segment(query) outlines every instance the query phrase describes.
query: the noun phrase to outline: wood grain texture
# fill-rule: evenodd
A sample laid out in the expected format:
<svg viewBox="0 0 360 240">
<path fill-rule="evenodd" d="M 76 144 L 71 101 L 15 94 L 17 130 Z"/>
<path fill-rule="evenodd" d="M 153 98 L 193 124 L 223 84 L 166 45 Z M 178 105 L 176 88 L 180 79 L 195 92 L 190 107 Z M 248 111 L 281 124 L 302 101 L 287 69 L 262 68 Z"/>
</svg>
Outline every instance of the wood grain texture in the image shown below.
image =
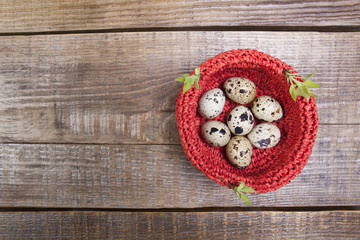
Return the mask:
<svg viewBox="0 0 360 240">
<path fill-rule="evenodd" d="M 102 208 L 177 208 L 246 206 L 232 191 L 215 183 L 207 178 L 188 161 L 180 145 L 75 145 L 67 144 L 63 145 L 55 144 L 1 144 L 0 149 L 0 207 L 70 207 L 77 208 L 81 207 Z M 352 126 L 322 125 L 319 130 L 319 134 L 311 158 L 301 173 L 290 183 L 277 191 L 250 197 L 253 206 L 279 207 L 284 206 L 341 206 L 360 205 L 360 189 L 358 181 L 360 172 L 360 139 L 358 135 L 360 129 L 360 125 Z"/>
<path fill-rule="evenodd" d="M 358 94 L 360 90 L 360 33 L 273 32 L 163 32 L 153 33 L 138 33 L 57 35 L 0 37 L 0 135 L 0 141 L 5 142 L 84 143 L 178 143 L 177 132 L 173 113 L 175 98 L 181 86 L 174 78 L 190 71 L 207 59 L 223 51 L 239 48 L 255 48 L 279 58 L 291 65 L 301 73 L 306 74 L 319 67 L 315 80 L 322 86 L 314 92 L 320 96 L 317 104 L 321 124 L 360 124 L 360 99 Z"/>
<path fill-rule="evenodd" d="M 26 0 L 22 1 L 4 0 L 0 6 L 0 31 L 9 33 L 20 32 L 63 31 L 111 29 L 170 27 L 226 26 L 320 26 L 360 25 L 360 2 L 355 0 L 332 1 L 328 0 L 316 1 L 276 1 L 264 0 L 255 2 L 246 0 L 234 1 L 206 1 L 183 0 L 179 1 L 161 0 L 146 1 L 106 0 L 51 1 Z"/>
<path fill-rule="evenodd" d="M 0 239 L 7 239 L 86 239 L 225 239 L 269 239 L 317 239 L 321 240 L 338 239 L 360 239 L 360 211 L 334 211 L 312 212 L 280 212 L 276 211 L 264 212 L 182 212 L 91 212 L 87 211 L 81 212 L 0 212 Z"/>
</svg>

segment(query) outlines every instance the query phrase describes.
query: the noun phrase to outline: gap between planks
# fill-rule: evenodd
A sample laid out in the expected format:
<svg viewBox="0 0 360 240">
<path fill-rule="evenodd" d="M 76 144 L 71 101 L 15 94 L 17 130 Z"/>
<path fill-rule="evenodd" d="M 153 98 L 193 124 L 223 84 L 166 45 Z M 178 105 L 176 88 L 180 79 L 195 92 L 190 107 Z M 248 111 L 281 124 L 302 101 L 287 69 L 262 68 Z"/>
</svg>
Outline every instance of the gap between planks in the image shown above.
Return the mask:
<svg viewBox="0 0 360 240">
<path fill-rule="evenodd" d="M 157 209 L 145 208 L 83 208 L 75 208 L 41 207 L 0 207 L 0 212 L 86 212 L 151 212 L 260 212 L 258 211 L 267 212 L 308 212 L 331 211 L 356 211 L 360 210 L 360 205 L 358 206 L 326 206 L 304 207 L 211 207 L 189 208 L 161 208 Z"/>
<path fill-rule="evenodd" d="M 177 32 L 181 31 L 188 32 L 204 32 L 221 31 L 225 32 L 230 31 L 255 31 L 276 32 L 280 31 L 303 32 L 360 32 L 360 25 L 348 25 L 346 26 L 220 26 L 198 27 L 166 27 L 144 28 L 119 28 L 109 29 L 87 30 L 80 30 L 58 31 L 50 31 L 28 32 L 6 32 L 0 33 L 0 36 L 21 36 L 44 35 L 54 35 L 77 34 L 86 34 L 109 33 L 115 33 L 138 32 Z"/>
<path fill-rule="evenodd" d="M 136 143 L 132 142 L 112 143 L 99 143 L 93 142 L 95 143 L 89 142 L 85 142 L 87 143 L 81 142 L 77 143 L 73 142 L 23 142 L 19 141 L 3 142 L 0 141 L 0 144 L 10 144 L 8 145 L 20 144 L 27 145 L 25 144 L 32 145 L 56 145 L 54 144 L 61 145 L 90 145 L 99 146 L 97 145 L 104 146 L 102 145 L 111 146 L 121 146 L 126 145 L 145 146 L 151 145 L 156 146 L 178 146 L 182 144 L 180 143 Z"/>
</svg>

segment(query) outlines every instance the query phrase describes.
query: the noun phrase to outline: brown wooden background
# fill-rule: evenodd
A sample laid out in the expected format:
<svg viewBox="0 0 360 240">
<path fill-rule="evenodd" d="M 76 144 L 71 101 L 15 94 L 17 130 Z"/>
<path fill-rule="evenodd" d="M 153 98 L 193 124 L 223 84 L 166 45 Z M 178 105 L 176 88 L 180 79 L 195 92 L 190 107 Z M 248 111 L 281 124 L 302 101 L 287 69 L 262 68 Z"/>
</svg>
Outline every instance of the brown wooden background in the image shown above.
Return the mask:
<svg viewBox="0 0 360 240">
<path fill-rule="evenodd" d="M 116 0 L 64 0 L 50 1 L 26 0 L 22 1 L 2 0 L 0 7 L 0 239 L 256 239 L 360 239 L 360 0 L 322 1 L 215 1 L 165 0 L 143 1 Z M 224 51 L 239 48 L 251 48 L 268 53 L 291 65 L 303 75 L 319 67 L 315 79 L 322 87 L 314 92 L 320 96 L 317 103 L 320 120 L 318 137 L 310 159 L 303 171 L 289 184 L 274 192 L 250 197 L 253 207 L 247 207 L 232 191 L 220 186 L 208 179 L 190 164 L 181 147 L 174 114 L 174 100 L 181 86 L 173 79 L 191 71 L 208 58 Z"/>
</svg>

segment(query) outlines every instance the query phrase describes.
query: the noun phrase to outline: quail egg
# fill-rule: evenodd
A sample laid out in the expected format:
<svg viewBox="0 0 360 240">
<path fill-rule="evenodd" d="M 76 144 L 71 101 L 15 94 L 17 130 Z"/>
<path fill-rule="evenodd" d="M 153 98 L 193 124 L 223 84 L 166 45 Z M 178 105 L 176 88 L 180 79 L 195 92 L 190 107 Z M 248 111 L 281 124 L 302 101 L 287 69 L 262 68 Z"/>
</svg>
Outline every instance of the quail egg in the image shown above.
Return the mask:
<svg viewBox="0 0 360 240">
<path fill-rule="evenodd" d="M 273 98 L 269 96 L 260 96 L 254 100 L 252 107 L 252 111 L 256 118 L 263 121 L 272 122 L 277 121 L 281 119 L 283 115 L 283 112 L 281 107 L 279 103 Z"/>
<path fill-rule="evenodd" d="M 255 99 L 256 95 L 256 87 L 254 83 L 250 80 L 245 78 L 239 77 L 234 77 L 227 79 L 224 84 L 225 92 L 228 97 L 235 102 L 242 104 L 247 104 L 251 102 Z"/>
<path fill-rule="evenodd" d="M 254 127 L 250 133 L 247 136 L 252 145 L 256 146 L 255 147 L 264 149 L 273 147 L 277 145 L 280 140 L 281 136 L 281 133 L 279 129 L 276 125 L 269 123 L 261 123 Z"/>
<path fill-rule="evenodd" d="M 204 138 L 209 144 L 214 146 L 217 147 L 221 147 L 226 145 L 229 141 L 231 137 L 231 133 L 229 129 L 224 123 L 217 121 L 208 121 L 204 123 L 203 123 L 201 127 L 201 131 Z"/>
<path fill-rule="evenodd" d="M 252 129 L 254 124 L 254 119 L 253 115 L 250 110 L 246 107 L 242 106 L 236 106 L 230 113 L 227 118 L 227 124 L 231 132 L 236 135 L 245 135 L 249 133 Z"/>
<path fill-rule="evenodd" d="M 246 137 L 240 136 L 234 136 L 229 142 L 226 148 L 226 153 L 229 160 L 232 164 L 239 168 L 245 168 L 251 163 L 252 157 L 252 146 L 248 139 Z"/>
<path fill-rule="evenodd" d="M 220 115 L 224 107 L 225 103 L 225 96 L 224 92 L 220 89 L 219 88 L 215 88 L 210 90 L 203 94 L 199 101 L 199 112 L 201 116 L 208 119 L 212 119 Z"/>
</svg>

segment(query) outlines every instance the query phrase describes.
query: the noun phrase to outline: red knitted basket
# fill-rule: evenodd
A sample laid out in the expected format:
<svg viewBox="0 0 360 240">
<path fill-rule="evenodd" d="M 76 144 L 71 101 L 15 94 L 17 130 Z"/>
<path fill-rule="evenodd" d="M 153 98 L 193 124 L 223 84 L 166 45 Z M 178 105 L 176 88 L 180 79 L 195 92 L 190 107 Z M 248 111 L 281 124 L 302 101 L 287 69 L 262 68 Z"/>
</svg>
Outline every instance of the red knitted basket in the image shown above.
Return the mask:
<svg viewBox="0 0 360 240">
<path fill-rule="evenodd" d="M 298 97 L 295 103 L 289 93 L 289 86 L 282 70 L 294 69 L 285 63 L 267 54 L 249 49 L 240 49 L 225 52 L 209 59 L 200 65 L 201 78 L 199 82 L 200 90 L 193 87 L 184 94 L 180 91 L 176 100 L 176 114 L 177 124 L 182 145 L 190 162 L 209 178 L 220 184 L 230 188 L 229 184 L 239 185 L 239 181 L 243 181 L 247 186 L 251 186 L 259 193 L 273 191 L 289 183 L 304 167 L 311 153 L 317 133 L 318 122 L 315 100 L 312 96 L 309 101 L 302 97 Z M 225 147 L 220 148 L 212 147 L 203 140 L 200 128 L 201 124 L 208 120 L 201 117 L 197 109 L 199 98 L 207 91 L 214 88 L 223 88 L 223 84 L 228 78 L 237 76 L 244 77 L 253 81 L 257 87 L 257 96 L 267 95 L 275 98 L 282 106 L 284 115 L 282 119 L 275 123 L 281 131 L 281 140 L 275 147 L 267 149 L 260 149 L 253 147 L 253 155 L 251 164 L 246 169 L 238 169 L 227 160 Z M 226 117 L 233 108 L 238 104 L 226 98 L 224 110 L 219 116 L 213 119 L 226 123 Z"/>
</svg>

